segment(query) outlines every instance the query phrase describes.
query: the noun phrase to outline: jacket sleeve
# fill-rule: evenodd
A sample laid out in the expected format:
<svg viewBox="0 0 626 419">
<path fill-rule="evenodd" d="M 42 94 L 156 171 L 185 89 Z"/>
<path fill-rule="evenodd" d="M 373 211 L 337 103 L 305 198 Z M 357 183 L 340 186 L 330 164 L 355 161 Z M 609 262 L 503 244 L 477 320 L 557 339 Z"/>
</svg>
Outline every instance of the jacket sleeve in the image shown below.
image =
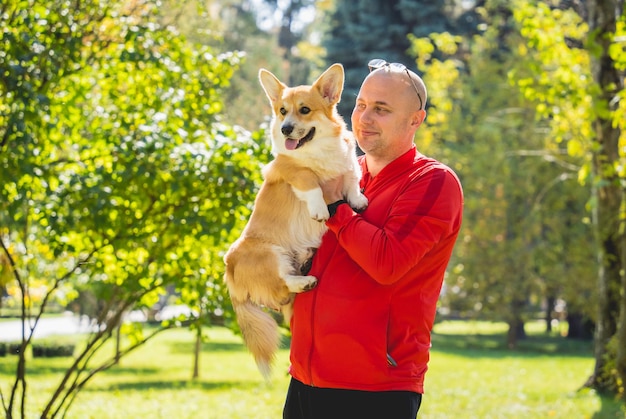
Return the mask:
<svg viewBox="0 0 626 419">
<path fill-rule="evenodd" d="M 380 227 L 367 221 L 365 217 L 355 213 L 348 205 L 341 205 L 334 216 L 327 221 L 328 229 L 335 233 L 339 243 L 353 260 L 376 281 L 382 284 L 392 284 L 401 278 L 441 241 L 452 235 L 456 237 L 461 224 L 463 200 L 461 188 L 456 176 L 447 169 L 432 170 L 427 175 L 411 181 L 399 194 L 391 205 L 388 215 Z"/>
</svg>

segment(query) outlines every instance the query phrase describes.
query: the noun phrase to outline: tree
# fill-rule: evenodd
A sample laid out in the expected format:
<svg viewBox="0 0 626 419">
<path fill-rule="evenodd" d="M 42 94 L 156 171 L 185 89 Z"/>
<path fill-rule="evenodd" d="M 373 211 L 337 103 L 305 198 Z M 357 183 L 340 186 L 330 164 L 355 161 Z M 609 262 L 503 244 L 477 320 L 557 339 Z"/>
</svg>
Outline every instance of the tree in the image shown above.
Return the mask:
<svg viewBox="0 0 626 419">
<path fill-rule="evenodd" d="M 534 107 L 539 122 L 545 127 L 547 135 L 567 153 L 579 167 L 577 177 L 585 183 L 588 164 L 591 127 L 589 119 L 584 117 L 589 111 L 589 94 L 592 88 L 588 53 L 581 47 L 586 33 L 586 28 L 576 11 L 563 4 L 552 8 L 547 4 L 539 3 L 535 6 L 528 2 L 519 2 L 513 10 L 513 20 L 522 38 L 521 43 L 529 46 L 520 50 L 521 56 L 510 73 L 511 80 L 521 91 L 529 104 Z M 543 269 L 565 278 L 559 284 L 561 296 L 566 300 L 569 325 L 568 337 L 583 332 L 582 327 L 596 319 L 596 314 L 593 309 L 597 303 L 598 293 L 593 280 L 597 266 L 592 246 L 580 247 L 577 243 L 596 243 L 590 235 L 591 219 L 588 209 L 571 201 L 574 195 L 571 190 L 560 199 L 566 202 L 577 218 L 564 219 L 562 213 L 557 213 L 566 230 L 571 233 L 550 242 L 550 247 L 565 252 L 566 259 L 546 248 L 541 257 L 546 263 Z M 589 188 L 583 184 L 580 197 L 589 200 Z M 552 36 L 546 37 L 546 28 L 550 28 Z M 546 213 L 545 217 L 554 217 L 553 213 Z M 555 290 L 551 288 L 550 293 L 554 294 Z"/>
<path fill-rule="evenodd" d="M 592 172 L 594 176 L 594 209 L 596 232 L 600 245 L 598 250 L 600 265 L 598 280 L 600 299 L 598 320 L 596 324 L 595 368 L 587 384 L 602 391 L 619 392 L 626 401 L 626 329 L 626 242 L 624 208 L 626 203 L 623 184 L 626 175 L 622 168 L 625 154 L 622 150 L 626 136 L 624 132 L 625 106 L 616 99 L 625 95 L 624 84 L 626 64 L 626 57 L 623 46 L 618 45 L 626 34 L 626 18 L 623 0 L 599 0 L 588 3 L 590 46 L 593 79 L 599 90 L 594 97 L 594 129 L 595 133 L 592 151 Z"/>
<path fill-rule="evenodd" d="M 466 30 L 467 24 L 458 24 L 461 10 L 458 2 L 450 2 L 443 0 L 430 1 L 410 0 L 335 0 L 335 9 L 330 12 L 328 30 L 324 37 L 323 44 L 326 50 L 326 63 L 341 62 L 346 70 L 346 78 L 343 98 L 338 107 L 340 114 L 349 117 L 361 82 L 368 72 L 367 63 L 374 58 L 382 58 L 389 62 L 410 63 L 413 58 L 408 52 L 410 44 L 406 34 L 411 34 L 417 37 L 427 36 L 431 33 L 439 33 L 448 32 L 457 35 L 459 29 Z"/>
<path fill-rule="evenodd" d="M 241 58 L 236 71 L 223 88 L 222 96 L 224 105 L 220 114 L 220 118 L 231 125 L 235 124 L 251 131 L 255 131 L 268 120 L 269 110 L 266 97 L 262 90 L 258 80 L 258 72 L 261 67 L 276 71 L 282 68 L 283 58 L 278 51 L 276 35 L 259 27 L 257 22 L 260 11 L 255 11 L 254 5 L 250 1 L 220 0 L 210 2 L 211 6 L 207 8 L 200 7 L 196 1 L 183 2 L 169 1 L 165 3 L 168 22 L 173 22 L 189 40 L 204 45 L 216 51 L 237 51 Z"/>
<path fill-rule="evenodd" d="M 588 16 L 589 26 L 582 24 L 579 17 L 545 5 L 520 2 L 516 10 L 517 18 L 522 24 L 522 33 L 534 49 L 534 57 L 527 68 L 528 76 L 518 83 L 520 87 L 535 100 L 541 117 L 549 123 L 552 136 L 567 143 L 569 154 L 585 155 L 588 159 L 579 176 L 591 189 L 592 220 L 597 244 L 598 278 L 596 287 L 598 294 L 595 340 L 595 368 L 586 385 L 602 391 L 625 395 L 623 384 L 626 380 L 626 284 L 624 277 L 625 255 L 624 227 L 623 154 L 625 107 L 620 98 L 624 97 L 624 84 L 626 55 L 622 46 L 624 34 L 624 1 L 599 1 L 587 3 L 583 15 Z M 546 26 L 563 30 L 558 37 L 546 36 Z M 555 22 L 569 22 L 568 31 L 559 26 Z M 585 49 L 576 48 L 581 39 L 585 40 Z M 580 36 L 581 29 L 586 39 Z"/>
<path fill-rule="evenodd" d="M 265 68 L 278 75 L 290 85 L 305 84 L 310 82 L 312 70 L 325 66 L 321 63 L 319 47 L 311 39 L 310 31 L 317 31 L 318 24 L 312 22 L 311 16 L 317 16 L 315 9 L 322 3 L 311 0 L 285 1 L 267 0 L 260 1 L 244 0 L 218 0 L 181 2 L 169 0 L 164 3 L 169 22 L 173 22 L 190 39 L 219 51 L 240 51 L 242 59 L 236 72 L 223 92 L 224 107 L 221 116 L 224 120 L 252 131 L 256 130 L 269 119 L 269 109 L 266 97 L 262 90 L 258 81 L 258 72 L 260 68 Z M 206 3 L 210 6 L 205 8 L 198 6 Z"/>
<path fill-rule="evenodd" d="M 287 84 L 291 86 L 308 83 L 313 66 L 301 49 L 307 42 L 305 38 L 308 31 L 308 27 L 312 22 L 308 19 L 304 19 L 313 14 L 316 0 L 290 0 L 286 1 L 270 0 L 261 1 L 269 11 L 260 17 L 261 13 L 257 13 L 258 20 L 264 20 L 272 32 L 276 32 L 278 49 L 282 57 L 282 72 Z"/>
<path fill-rule="evenodd" d="M 459 174 L 465 190 L 465 222 L 446 283 L 445 302 L 462 314 L 506 321 L 509 326 L 507 344 L 512 348 L 524 334 L 524 322 L 538 310 L 540 303 L 552 294 L 568 300 L 572 309 L 581 304 L 579 296 L 593 293 L 593 286 L 583 280 L 592 278 L 589 261 L 592 256 L 588 247 L 572 251 L 563 244 L 591 241 L 590 227 L 583 223 L 584 207 L 588 194 L 576 181 L 578 168 L 583 164 L 582 156 L 568 156 L 565 144 L 546 134 L 546 122 L 537 123 L 538 113 L 532 101 L 520 93 L 517 83 L 527 80 L 520 72 L 529 66 L 511 11 L 498 13 L 485 9 L 483 15 L 487 29 L 483 34 L 466 40 L 446 33 L 413 40 L 419 68 L 423 70 L 431 100 L 426 129 L 418 132 L 417 142 L 422 150 L 448 162 Z M 433 57 L 437 49 L 451 58 L 442 61 Z M 572 293 L 572 278 L 576 278 L 576 293 Z M 495 2 L 487 6 L 499 8 L 503 5 Z"/>
<path fill-rule="evenodd" d="M 162 25 L 157 2 L 142 0 L 130 2 L 85 2 L 10 0 L 0 5 L 0 72 L 3 76 L 0 85 L 0 252 L 4 260 L 2 276 L 9 272 L 11 291 L 20 300 L 23 334 L 13 386 L 0 389 L 0 399 L 7 418 L 29 415 L 26 354 L 38 321 L 54 299 L 66 300 L 77 286 L 87 286 L 103 304 L 96 320 L 97 326 L 49 399 L 37 395 L 42 417 L 64 416 L 79 391 L 97 374 L 160 332 L 177 324 L 172 321 L 145 335 L 140 325 L 123 323 L 129 310 L 151 307 L 168 286 L 177 289 L 185 301 L 204 310 L 228 309 L 221 277 L 221 264 L 216 262 L 245 221 L 259 179 L 259 164 L 268 155 L 260 133 L 250 134 L 220 123 L 220 92 L 231 76 L 240 57 L 229 53 L 214 55 L 209 48 L 188 44 L 171 25 Z M 110 358 L 96 357 L 105 342 L 115 335 L 119 326 L 126 334 L 124 345 Z M 37 305 L 33 300 L 35 283 L 45 291 Z"/>
</svg>

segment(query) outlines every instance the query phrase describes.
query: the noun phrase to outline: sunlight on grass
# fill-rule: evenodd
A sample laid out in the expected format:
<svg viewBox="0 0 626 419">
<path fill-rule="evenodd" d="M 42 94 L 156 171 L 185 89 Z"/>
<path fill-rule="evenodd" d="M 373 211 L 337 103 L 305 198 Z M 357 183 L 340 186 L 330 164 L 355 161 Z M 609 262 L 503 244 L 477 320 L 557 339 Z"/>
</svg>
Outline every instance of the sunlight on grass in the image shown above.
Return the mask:
<svg viewBox="0 0 626 419">
<path fill-rule="evenodd" d="M 607 419 L 625 417 L 616 403 L 602 398 L 590 391 L 578 391 L 593 367 L 590 345 L 553 337 L 547 337 L 531 327 L 531 337 L 524 348 L 514 351 L 504 349 L 505 325 L 483 322 L 441 322 L 435 329 L 430 367 L 426 380 L 426 392 L 419 417 L 424 419 L 579 418 Z M 67 418 L 78 418 L 140 418 L 267 419 L 280 418 L 288 381 L 288 350 L 282 350 L 278 353 L 272 384 L 265 384 L 258 372 L 251 356 L 242 345 L 240 338 L 227 329 L 217 327 L 206 330 L 208 341 L 204 344 L 200 364 L 200 379 L 192 380 L 193 333 L 186 330 L 172 330 L 164 333 L 144 347 L 124 358 L 119 365 L 97 376 L 78 396 Z M 33 359 L 29 363 L 32 375 L 28 383 L 34 396 L 29 399 L 30 413 L 34 418 L 57 384 L 61 373 L 71 360 L 55 358 L 47 360 Z M 0 386 L 6 395 L 16 357 L 0 357 Z"/>
<path fill-rule="evenodd" d="M 282 369 L 282 374 L 276 373 L 272 385 L 268 386 L 262 379 L 251 356 L 246 352 L 239 338 L 225 328 L 212 328 L 207 332 L 208 340 L 204 346 L 200 362 L 200 378 L 196 381 L 191 380 L 192 372 L 193 336 L 190 332 L 182 330 L 171 331 L 159 338 L 159 344 L 154 343 L 123 360 L 120 366 L 107 373 L 92 386 L 93 390 L 81 394 L 71 413 L 77 417 L 104 418 L 134 417 L 151 418 L 205 418 L 209 419 L 236 418 L 279 418 L 282 411 L 282 402 L 288 381 L 285 373 L 287 365 L 287 351 L 281 351 L 276 364 L 276 370 Z M 97 406 L 104 399 L 109 398 L 111 391 L 116 399 L 103 406 Z M 116 404 L 118 409 L 112 410 Z"/>
<path fill-rule="evenodd" d="M 590 372 L 593 365 L 592 359 L 586 357 L 561 359 L 552 356 L 538 357 L 531 360 L 513 355 L 494 358 L 477 356 L 469 357 L 442 353 L 434 351 L 432 356 L 426 383 L 426 391 L 421 418 L 458 418 L 459 412 L 465 412 L 462 418 L 591 418 L 600 408 L 599 397 L 590 397 L 589 393 L 576 393 L 586 378 L 585 373 Z"/>
</svg>

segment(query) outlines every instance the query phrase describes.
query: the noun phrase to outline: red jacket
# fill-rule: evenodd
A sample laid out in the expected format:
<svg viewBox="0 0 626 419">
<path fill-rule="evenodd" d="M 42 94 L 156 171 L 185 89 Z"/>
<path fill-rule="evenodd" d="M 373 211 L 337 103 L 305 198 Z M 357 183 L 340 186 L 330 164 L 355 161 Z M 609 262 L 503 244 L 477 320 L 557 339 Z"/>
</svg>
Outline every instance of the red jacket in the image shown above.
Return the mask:
<svg viewBox="0 0 626 419">
<path fill-rule="evenodd" d="M 357 214 L 347 205 L 340 205 L 336 213 L 327 223 L 329 230 L 325 235 L 314 259 L 310 273 L 320 281 L 314 290 L 296 295 L 291 326 L 291 375 L 303 383 L 317 387 L 342 388 L 370 391 L 404 390 L 423 393 L 423 382 L 429 358 L 430 336 L 443 279 L 461 224 L 463 199 L 460 182 L 450 168 L 412 149 L 383 169 L 375 178 L 371 178 L 364 159 L 360 159 L 363 172 L 361 186 L 369 200 L 369 207 L 361 214 Z"/>
</svg>

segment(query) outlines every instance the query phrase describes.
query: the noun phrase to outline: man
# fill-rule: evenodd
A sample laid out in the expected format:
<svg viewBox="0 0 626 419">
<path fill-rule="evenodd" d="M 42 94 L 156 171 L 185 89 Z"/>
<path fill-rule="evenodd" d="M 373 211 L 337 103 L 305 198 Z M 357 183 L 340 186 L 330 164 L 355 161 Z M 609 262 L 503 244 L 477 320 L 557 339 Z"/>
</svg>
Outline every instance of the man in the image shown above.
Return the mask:
<svg viewBox="0 0 626 419">
<path fill-rule="evenodd" d="M 364 173 L 360 184 L 369 201 L 369 207 L 359 215 L 342 200 L 340 179 L 328 183 L 322 189 L 332 217 L 327 222 L 328 229 L 314 258 L 310 273 L 319 279 L 317 287 L 296 297 L 291 325 L 292 335 L 290 373 L 292 377 L 283 413 L 283 419 L 327 419 L 340 418 L 415 419 L 420 406 L 437 303 L 444 275 L 461 225 L 463 198 L 460 183 L 451 169 L 433 159 L 420 155 L 413 142 L 415 132 L 425 119 L 426 89 L 421 78 L 401 64 L 373 60 L 369 63 L 371 72 L 362 83 L 352 115 L 352 130 L 364 155 L 359 159 Z"/>
</svg>

